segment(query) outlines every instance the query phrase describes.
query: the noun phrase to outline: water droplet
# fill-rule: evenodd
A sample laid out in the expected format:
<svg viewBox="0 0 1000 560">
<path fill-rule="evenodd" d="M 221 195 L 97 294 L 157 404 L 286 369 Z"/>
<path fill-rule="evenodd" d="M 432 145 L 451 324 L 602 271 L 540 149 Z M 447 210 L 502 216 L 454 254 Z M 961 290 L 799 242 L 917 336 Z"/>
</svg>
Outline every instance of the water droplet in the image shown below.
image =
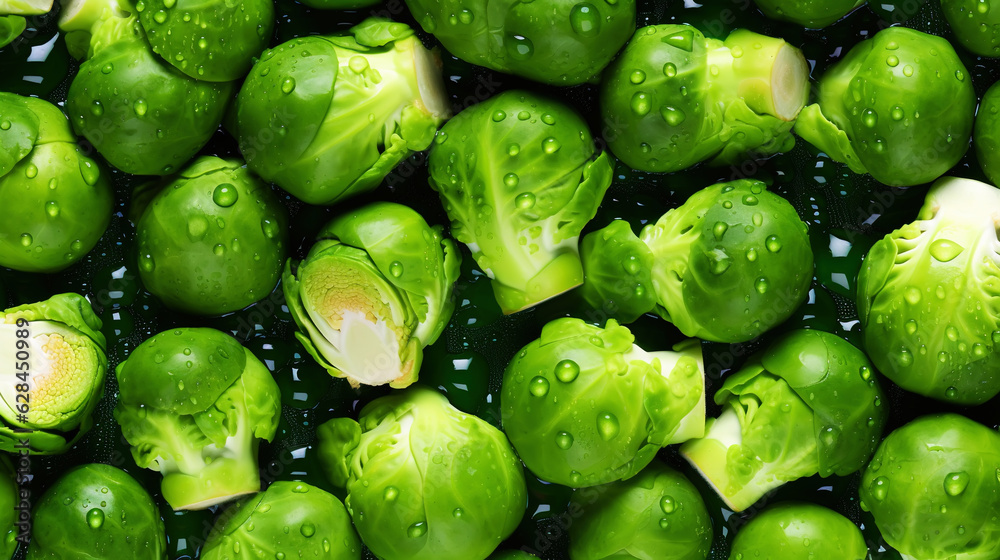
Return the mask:
<svg viewBox="0 0 1000 560">
<path fill-rule="evenodd" d="M 293 92 L 296 86 L 296 83 L 293 77 L 286 77 L 282 82 L 281 87 L 281 91 L 286 94 L 289 94 Z"/>
<path fill-rule="evenodd" d="M 508 155 L 512 157 L 513 157 L 519 154 L 520 147 L 519 144 L 513 143 L 508 146 Z"/>
<path fill-rule="evenodd" d="M 677 504 L 671 496 L 665 496 L 660 499 L 660 509 L 663 513 L 670 514 L 677 511 Z"/>
<path fill-rule="evenodd" d="M 269 239 L 274 239 L 279 233 L 277 224 L 273 221 L 269 219 L 265 218 L 261 222 L 262 230 L 265 236 Z"/>
<path fill-rule="evenodd" d="M 862 114 L 862 120 L 865 126 L 869 128 L 874 128 L 877 124 L 877 114 L 874 110 L 869 108 L 864 110 Z"/>
<path fill-rule="evenodd" d="M 101 70 L 103 74 L 107 75 L 113 72 L 114 68 L 113 64 L 112 63 L 108 63 L 103 66 Z"/>
<path fill-rule="evenodd" d="M 55 218 L 59 216 L 60 212 L 60 207 L 56 201 L 48 201 L 45 205 L 45 210 L 47 215 L 51 218 Z"/>
<path fill-rule="evenodd" d="M 911 286 L 906 289 L 904 293 L 904 299 L 912 305 L 916 305 L 920 302 L 921 298 L 921 294 L 919 288 L 913 287 Z"/>
<path fill-rule="evenodd" d="M 746 259 L 751 262 L 755 262 L 756 261 L 758 257 L 756 249 L 752 248 L 751 248 L 746 251 Z"/>
<path fill-rule="evenodd" d="M 954 242 L 947 239 L 937 239 L 930 245 L 930 254 L 937 260 L 941 262 L 949 262 L 958 256 L 963 250 L 962 246 Z"/>
<path fill-rule="evenodd" d="M 158 10 L 153 16 L 154 21 L 159 24 L 164 24 L 167 18 L 167 13 L 163 10 Z"/>
<path fill-rule="evenodd" d="M 94 508 L 89 511 L 86 515 L 87 522 L 89 526 L 93 529 L 98 529 L 102 527 L 105 519 L 105 515 L 102 509 Z"/>
<path fill-rule="evenodd" d="M 303 523 L 300 528 L 300 532 L 304 537 L 309 538 L 314 535 L 316 530 L 314 525 L 310 523 Z"/>
<path fill-rule="evenodd" d="M 782 245 L 778 237 L 774 235 L 770 235 L 766 240 L 765 245 L 768 251 L 772 253 L 776 253 L 780 251 L 782 247 Z"/>
<path fill-rule="evenodd" d="M 398 489 L 392 486 L 387 486 L 383 493 L 383 499 L 388 502 L 392 502 L 395 501 L 399 494 Z"/>
<path fill-rule="evenodd" d="M 964 82 L 965 78 L 965 77 L 964 73 L 960 70 L 956 70 L 955 72 L 955 76 L 958 81 L 963 82 Z"/>
<path fill-rule="evenodd" d="M 561 146 L 559 142 L 556 138 L 550 137 L 545 139 L 542 143 L 542 147 L 543 151 L 547 154 L 552 154 L 559 150 Z"/>
<path fill-rule="evenodd" d="M 544 377 L 540 376 L 535 376 L 529 383 L 529 392 L 536 397 L 543 397 L 548 394 L 550 385 L 548 380 Z"/>
<path fill-rule="evenodd" d="M 615 438 L 620 433 L 620 425 L 616 416 L 610 413 L 604 413 L 597 416 L 597 429 L 600 436 L 604 441 L 609 441 Z"/>
<path fill-rule="evenodd" d="M 492 118 L 493 122 L 501 122 L 506 119 L 507 116 L 505 112 L 501 110 L 498 110 L 493 113 Z"/>
<path fill-rule="evenodd" d="M 665 76 L 671 78 L 675 76 L 677 72 L 676 64 L 668 62 L 664 64 L 663 68 L 663 72 Z"/>
<path fill-rule="evenodd" d="M 398 278 L 403 274 L 403 264 L 399 261 L 392 261 L 389 266 L 389 272 L 393 277 Z"/>
<path fill-rule="evenodd" d="M 572 9 L 570 15 L 570 24 L 574 32 L 583 37 L 592 37 L 599 34 L 601 26 L 601 19 L 600 14 L 596 7 L 589 3 L 578 3 Z"/>
<path fill-rule="evenodd" d="M 541 119 L 544 124 L 550 125 L 554 125 L 556 121 L 555 117 L 552 114 L 546 113 L 542 115 Z"/>
<path fill-rule="evenodd" d="M 685 30 L 668 36 L 662 39 L 662 42 L 673 47 L 681 49 L 688 52 L 692 51 L 694 39 L 693 31 Z"/>
<path fill-rule="evenodd" d="M 962 471 L 958 472 L 954 472 L 947 475 L 944 481 L 944 488 L 946 493 L 950 496 L 957 496 L 962 494 L 966 489 L 970 481 L 968 473 Z"/>
<path fill-rule="evenodd" d="M 426 522 L 422 521 L 413 524 L 408 527 L 407 532 L 408 537 L 413 538 L 418 538 L 424 535 L 427 531 Z"/>
<path fill-rule="evenodd" d="M 904 110 L 900 106 L 896 106 L 891 110 L 890 117 L 895 121 L 899 121 L 903 119 L 905 115 L 904 114 Z"/>
<path fill-rule="evenodd" d="M 762 295 L 766 293 L 769 287 L 768 281 L 763 277 L 761 277 L 756 280 L 754 285 L 755 289 L 758 293 Z"/>
<path fill-rule="evenodd" d="M 140 98 L 134 102 L 133 107 L 134 112 L 138 117 L 142 117 L 146 114 L 148 109 L 147 104 L 145 100 Z"/>
<path fill-rule="evenodd" d="M 79 163 L 79 168 L 83 179 L 89 186 L 93 186 L 98 182 L 100 175 L 100 171 L 95 162 L 87 158 L 80 158 Z"/>
<path fill-rule="evenodd" d="M 886 61 L 887 65 L 891 67 L 895 67 L 899 65 L 899 61 L 898 57 L 894 55 L 891 55 L 887 57 Z"/>
<path fill-rule="evenodd" d="M 758 204 L 758 198 L 753 195 L 745 195 L 742 200 L 744 205 L 750 206 L 754 206 Z"/>
<path fill-rule="evenodd" d="M 716 222 L 713 227 L 713 234 L 716 240 L 721 241 L 727 231 L 729 226 L 724 222 Z"/>
<path fill-rule="evenodd" d="M 883 476 L 879 476 L 872 481 L 869 489 L 875 500 L 880 502 L 886 499 L 889 487 L 889 480 Z"/>
<path fill-rule="evenodd" d="M 661 109 L 661 116 L 670 126 L 677 126 L 684 122 L 686 115 L 680 108 L 676 108 L 672 106 L 663 106 Z"/>
<path fill-rule="evenodd" d="M 631 275 L 635 275 L 640 271 L 641 265 L 637 257 L 633 255 L 631 255 L 621 263 L 625 272 Z"/>
<path fill-rule="evenodd" d="M 557 434 L 555 440 L 556 444 L 560 449 L 567 450 L 573 445 L 574 439 L 572 435 L 567 432 L 563 431 Z"/>
<path fill-rule="evenodd" d="M 911 77 L 913 74 L 913 68 L 909 65 L 905 65 L 903 69 L 903 75 L 907 77 Z"/>
<path fill-rule="evenodd" d="M 229 183 L 222 183 L 215 187 L 213 194 L 213 200 L 215 204 L 221 207 L 231 207 L 238 199 L 239 193 L 234 185 Z"/>
<path fill-rule="evenodd" d="M 533 44 L 530 39 L 520 35 L 509 35 L 505 43 L 507 51 L 511 58 L 517 60 L 527 60 L 533 55 L 534 49 Z"/>
<path fill-rule="evenodd" d="M 217 244 L 213 247 L 213 251 L 216 256 L 220 257 L 224 256 L 224 255 L 226 251 L 226 247 L 223 244 L 219 243 L 221 244 Z"/>
<path fill-rule="evenodd" d="M 659 522 L 659 526 L 664 530 L 669 528 L 669 521 L 665 518 L 661 518 Z M 737 560 L 742 560 L 740 556 L 737 556 Z"/>
<path fill-rule="evenodd" d="M 951 386 L 946 389 L 945 394 L 946 398 L 950 399 L 954 399 L 958 396 L 958 392 L 956 388 L 952 386 Z"/>
<path fill-rule="evenodd" d="M 650 96 L 645 92 L 635 92 L 631 99 L 631 109 L 634 114 L 639 117 L 644 116 L 650 112 L 651 108 L 651 103 Z"/>
<path fill-rule="evenodd" d="M 630 75 L 630 82 L 637 85 L 643 83 L 646 78 L 646 73 L 643 71 L 638 69 L 633 71 Z"/>
<path fill-rule="evenodd" d="M 22 246 L 27 247 L 33 243 L 33 239 L 30 233 L 23 233 L 20 237 L 20 242 Z"/>
<path fill-rule="evenodd" d="M 529 192 L 525 192 L 518 195 L 515 199 L 515 204 L 517 208 L 524 210 L 532 208 L 535 204 L 536 200 L 535 195 Z M 514 186 L 513 184 L 508 186 Z M 516 178 L 516 174 L 514 177 Z M 515 183 L 516 186 L 516 180 Z"/>
</svg>

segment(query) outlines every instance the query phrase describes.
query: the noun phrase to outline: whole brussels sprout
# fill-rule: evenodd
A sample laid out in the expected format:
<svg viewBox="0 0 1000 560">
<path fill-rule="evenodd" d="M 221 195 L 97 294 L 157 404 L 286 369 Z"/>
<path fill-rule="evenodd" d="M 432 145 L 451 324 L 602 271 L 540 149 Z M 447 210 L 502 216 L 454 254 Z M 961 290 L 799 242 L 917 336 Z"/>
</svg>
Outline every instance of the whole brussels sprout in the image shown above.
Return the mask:
<svg viewBox="0 0 1000 560">
<path fill-rule="evenodd" d="M 990 2 L 985 0 L 941 0 L 940 4 L 944 15 L 951 27 L 955 37 L 964 48 L 978 55 L 988 57 L 1000 57 L 1000 9 L 994 11 Z"/>
<path fill-rule="evenodd" d="M 878 369 L 902 388 L 935 399 L 967 405 L 982 404 L 1000 392 L 1000 378 L 996 374 L 1000 361 L 997 344 L 1000 339 L 1000 251 L 996 239 L 996 220 L 1000 213 L 1000 189 L 977 181 L 948 177 L 937 181 L 929 191 L 916 221 L 900 228 L 876 243 L 865 258 L 859 275 L 857 304 L 867 350 Z"/>
<path fill-rule="evenodd" d="M 879 447 L 863 475 L 859 491 L 862 509 L 870 511 L 885 541 L 907 558 L 934 560 L 956 559 L 992 559 L 1000 557 L 1000 487 L 997 482 L 1000 471 L 1000 433 L 957 414 L 948 413 L 921 417 L 890 433 Z"/>
<path fill-rule="evenodd" d="M 637 475 L 629 479 L 594 488 L 576 490 L 571 501 L 570 511 L 581 511 L 580 517 L 569 527 L 570 541 L 569 560 L 644 559 L 673 560 L 704 560 L 708 557 L 713 537 L 712 523 L 703 500 L 692 483 L 680 473 L 658 462 L 654 461 Z"/>
<path fill-rule="evenodd" d="M 837 336 L 816 330 L 796 330 L 781 338 L 762 352 L 751 357 L 739 371 L 727 377 L 713 400 L 724 409 L 718 418 L 707 420 L 705 437 L 687 442 L 680 449 L 681 453 L 704 477 L 733 511 L 744 511 L 768 492 L 790 481 L 818 474 L 822 477 L 850 474 L 862 468 L 878 444 L 887 416 L 884 395 L 865 354 Z"/>
<path fill-rule="evenodd" d="M 270 485 L 267 490 L 238 503 L 220 517 L 200 554 L 200 560 L 233 560 L 245 558 L 314 558 L 318 560 L 361 560 L 361 544 L 345 507 L 335 496 L 306 483 L 279 481 Z M 237 552 L 242 549 L 246 551 L 243 556 Z"/>
<path fill-rule="evenodd" d="M 470 63 L 548 84 L 567 86 L 580 84 L 597 77 L 626 42 L 635 28 L 636 0 L 581 2 L 577 0 L 539 0 L 535 2 L 518 2 L 507 0 L 407 0 L 408 7 L 425 31 L 433 34 L 450 53 Z"/>
<path fill-rule="evenodd" d="M 933 181 L 957 164 L 968 148 L 976 105 L 976 96 L 967 70 L 947 40 L 903 27 L 890 27 L 855 45 L 846 56 L 824 74 L 819 83 L 818 102 L 803 109 L 795 125 L 795 132 L 835 160 L 847 164 L 855 173 L 869 173 L 878 181 L 891 186 L 910 186 Z"/>
<path fill-rule="evenodd" d="M 364 543 L 381 560 L 484 560 L 518 525 L 524 513 L 527 491 L 522 466 L 503 433 L 479 418 L 457 411 L 440 392 L 416 386 L 375 400 L 362 409 L 359 422 L 346 418 L 335 419 L 318 426 L 319 454 L 333 484 L 346 490 L 345 504 Z"/>
<path fill-rule="evenodd" d="M 612 153 L 628 166 L 645 171 L 666 172 L 683 170 L 705 160 L 714 165 L 734 163 L 752 152 L 763 155 L 786 151 L 795 144 L 791 133 L 792 123 L 805 103 L 808 91 L 808 67 L 801 52 L 784 41 L 741 29 L 732 32 L 724 41 L 708 38 L 691 25 L 666 24 L 639 28 L 619 57 L 608 68 L 602 81 L 600 95 L 601 112 L 608 128 L 604 136 Z"/>
<path fill-rule="evenodd" d="M 377 202 L 334 219 L 324 227 L 306 259 L 297 265 L 293 275 L 291 259 L 286 265 L 282 283 L 286 301 L 299 330 L 295 335 L 311 356 L 334 376 L 346 378 L 352 386 L 389 384 L 393 388 L 404 388 L 417 380 L 425 346 L 435 343 L 450 319 L 455 306 L 452 291 L 459 274 L 461 257 L 453 241 L 442 237 L 440 228 L 433 228 L 414 210 L 396 203 Z"/>
<path fill-rule="evenodd" d="M 25 449 L 21 441 L 27 440 L 27 452 L 42 455 L 63 453 L 83 437 L 94 424 L 93 413 L 103 394 L 107 365 L 105 336 L 100 331 L 102 324 L 85 298 L 75 293 L 54 295 L 47 300 L 11 308 L 0 313 L 0 362 L 6 366 L 3 380 L 0 384 L 0 450 L 17 454 Z"/>
<path fill-rule="evenodd" d="M 87 464 L 68 471 L 48 489 L 34 508 L 31 540 L 27 555 L 27 560 L 78 560 L 82 558 L 118 558 L 134 560 L 161 560 L 166 557 L 166 539 L 164 525 L 157 506 L 143 487 L 124 471 L 104 464 Z"/>
<path fill-rule="evenodd" d="M 992 184 L 1000 183 L 1000 82 L 997 82 L 986 91 L 981 100 L 975 121 L 973 136 L 973 144 L 980 167 Z"/>
<path fill-rule="evenodd" d="M 0 457 L 0 559 L 9 560 L 13 558 L 18 549 L 18 537 L 20 530 L 17 525 L 19 514 L 18 506 L 20 501 L 18 477 L 7 457 Z"/>
<path fill-rule="evenodd" d="M 351 29 L 348 35 L 312 36 L 294 39 L 265 52 L 252 70 L 239 93 L 236 108 L 236 136 L 249 168 L 308 204 L 331 204 L 344 198 L 375 189 L 394 167 L 414 152 L 426 149 L 432 142 L 436 129 L 450 114 L 437 53 L 426 50 L 409 26 L 371 17 Z"/>
<path fill-rule="evenodd" d="M 60 29 L 64 32 L 70 53 L 83 61 L 69 88 L 66 107 L 75 132 L 86 138 L 111 165 L 125 172 L 140 175 L 166 175 L 177 171 L 203 147 L 218 128 L 233 90 L 232 83 L 214 83 L 194 79 L 180 72 L 154 52 L 132 7 L 121 0 L 73 0 L 64 7 L 59 22 Z"/>
<path fill-rule="evenodd" d="M 589 304 L 628 323 L 653 310 L 672 323 L 686 336 L 731 343 L 751 340 L 786 320 L 807 297 L 813 274 L 813 256 L 805 225 L 789 202 L 767 190 L 761 181 L 744 179 L 710 186 L 692 195 L 683 205 L 664 214 L 656 223 L 645 226 L 637 238 L 626 221 L 617 221 L 585 237 L 581 247 L 585 276 L 583 295 Z"/>
<path fill-rule="evenodd" d="M 857 8 L 865 4 L 866 0 L 755 0 L 758 7 L 768 18 L 796 23 L 805 27 L 817 29 L 825 27 L 839 20 Z"/>
<path fill-rule="evenodd" d="M 260 440 L 271 441 L 276 433 L 280 411 L 280 395 L 278 387 L 266 366 L 228 334 L 205 328 L 185 328 L 159 333 L 136 347 L 128 358 L 115 369 L 120 393 L 114 416 L 131 448 L 132 455 L 138 466 L 160 472 L 163 476 L 161 491 L 166 502 L 174 509 L 202 509 L 259 491 L 260 481 L 257 453 Z"/>
<path fill-rule="evenodd" d="M 212 82 L 225 82 L 239 79 L 246 75 L 252 64 L 252 59 L 260 55 L 270 41 L 275 19 L 273 0 L 137 0 L 135 8 L 152 50 L 189 77 Z"/>
<path fill-rule="evenodd" d="M 94 247 L 109 225 L 113 200 L 112 189 L 106 175 L 101 173 L 99 165 L 81 152 L 64 115 L 57 107 L 43 100 L 0 92 L 0 200 L 4 201 L 4 218 L 0 223 L 0 265 L 24 272 L 54 272 L 62 270 L 77 262 Z"/>
<path fill-rule="evenodd" d="M 699 343 L 690 340 L 676 346 L 674 351 L 648 352 L 635 345 L 632 333 L 611 319 L 604 330 L 573 318 L 561 318 L 544 325 L 540 338 L 526 345 L 506 367 L 501 392 L 501 409 L 503 427 L 525 465 L 543 480 L 577 488 L 593 486 L 631 477 L 644 468 L 664 446 L 704 435 L 705 409 L 704 370 Z"/>
<path fill-rule="evenodd" d="M 153 196 L 144 207 L 141 203 L 134 209 L 138 250 L 139 275 L 146 288 L 172 308 L 199 315 L 218 315 L 242 309 L 266 297 L 276 287 L 286 255 L 287 237 L 287 221 L 286 210 L 269 187 L 252 175 L 240 161 L 207 156 L 199 158 L 177 175 L 148 186 L 133 199 Z"/>
<path fill-rule="evenodd" d="M 807 558 L 837 560 L 868 560 L 869 551 L 861 531 L 850 520 L 831 510 L 814 504 L 793 502 L 784 502 L 770 507 L 755 516 L 737 533 L 730 551 L 729 560 L 757 559 L 764 560 L 801 560 Z"/>
<path fill-rule="evenodd" d="M 504 313 L 515 313 L 578 286 L 584 278 L 578 250 L 578 237 L 588 221 L 593 218 L 611 181 L 613 170 L 609 155 L 596 149 L 585 121 L 567 105 L 524 91 L 507 91 L 466 109 L 443 127 L 429 156 L 430 185 L 440 196 L 451 221 L 452 233 L 457 240 L 467 244 L 480 268 L 492 279 L 493 292 Z"/>
</svg>

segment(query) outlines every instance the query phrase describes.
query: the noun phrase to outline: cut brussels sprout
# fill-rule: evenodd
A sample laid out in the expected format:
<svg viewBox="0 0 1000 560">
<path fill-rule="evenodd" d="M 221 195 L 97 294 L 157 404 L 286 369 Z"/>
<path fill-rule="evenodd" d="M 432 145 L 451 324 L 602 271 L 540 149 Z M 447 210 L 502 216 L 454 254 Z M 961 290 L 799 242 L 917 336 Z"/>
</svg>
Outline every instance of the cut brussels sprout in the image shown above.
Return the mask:
<svg viewBox="0 0 1000 560">
<path fill-rule="evenodd" d="M 498 71 L 525 77 L 543 83 L 564 86 L 578 85 L 597 77 L 624 45 L 635 28 L 636 0 L 624 0 L 584 2 L 577 0 L 545 0 L 522 2 L 512 2 L 508 0 L 406 0 L 408 7 L 425 31 L 434 35 L 448 51 L 463 60 Z"/>
<path fill-rule="evenodd" d="M 174 510 L 207 508 L 261 490 L 257 453 L 260 440 L 270 441 L 276 433 L 280 411 L 280 391 L 266 366 L 228 334 L 206 328 L 186 328 L 162 332 L 143 342 L 115 369 L 120 393 L 114 416 L 131 448 L 137 466 L 160 472 L 163 476 L 161 491 L 164 499 Z"/>
<path fill-rule="evenodd" d="M 714 165 L 733 163 L 752 154 L 767 155 L 788 150 L 793 146 L 792 123 L 806 102 L 808 90 L 808 67 L 801 52 L 781 39 L 769 37 L 741 29 L 732 32 L 724 41 L 707 38 L 697 29 L 689 25 L 667 24 L 640 28 L 603 77 L 600 95 L 601 110 L 607 129 L 604 134 L 612 153 L 633 169 L 660 172 L 678 171 L 704 161 Z"/>
<path fill-rule="evenodd" d="M 879 447 L 862 477 L 859 491 L 862 509 L 871 512 L 884 541 L 900 552 L 905 560 L 939 559 L 986 560 L 1000 557 L 1000 441 L 998 432 L 957 414 L 948 413 L 920 417 L 889 434 Z"/>
<path fill-rule="evenodd" d="M 273 483 L 264 492 L 248 498 L 235 505 L 221 515 L 200 554 L 200 560 L 234 560 L 246 558 L 288 559 L 305 558 L 320 560 L 361 560 L 361 544 L 345 507 L 336 497 L 316 487 L 300 482 L 279 481 Z M 240 549 L 247 551 L 244 555 L 239 554 Z"/>
<path fill-rule="evenodd" d="M 241 161 L 202 156 L 177 175 L 147 186 L 133 197 L 138 249 L 139 276 L 148 290 L 174 309 L 200 315 L 218 315 L 242 309 L 264 298 L 273 291 L 279 279 L 282 263 L 286 259 L 287 231 L 286 210 L 269 187 L 250 173 Z"/>
<path fill-rule="evenodd" d="M 633 559 L 682 560 L 704 560 L 708 557 L 713 537 L 712 523 L 704 502 L 694 485 L 680 473 L 658 462 L 654 461 L 633 478 L 599 487 L 577 490 L 568 509 L 582 513 L 569 528 L 570 537 L 569 560 L 624 560 Z"/>
<path fill-rule="evenodd" d="M 335 377 L 344 377 L 354 386 L 388 384 L 396 389 L 405 387 L 417 380 L 425 346 L 435 343 L 450 319 L 455 306 L 452 291 L 459 274 L 461 257 L 453 241 L 442 237 L 440 228 L 431 228 L 418 213 L 403 205 L 386 202 L 377 202 L 336 218 L 324 227 L 306 259 L 294 267 L 291 259 L 286 265 L 282 286 L 291 312 L 300 329 L 296 336 L 310 354 Z"/>
<path fill-rule="evenodd" d="M 997 225 L 1000 221 L 1000 189 L 977 181 L 948 177 L 940 180 L 930 189 L 916 221 L 905 225 L 876 243 L 865 258 L 859 277 L 858 310 L 862 325 L 866 349 L 880 371 L 902 388 L 938 400 L 969 405 L 984 403 L 1000 392 L 1000 378 L 996 374 L 1000 361 L 996 346 L 1000 339 L 1000 248 L 997 236 Z"/>
<path fill-rule="evenodd" d="M 967 70 L 947 40 L 903 27 L 890 27 L 857 44 L 835 65 L 824 74 L 819 83 L 818 103 L 805 107 L 795 125 L 795 132 L 835 160 L 847 164 L 855 173 L 870 173 L 877 181 L 894 186 L 910 186 L 933 181 L 953 167 L 967 151 L 976 107 L 976 96 Z"/>
<path fill-rule="evenodd" d="M 167 556 L 167 546 L 164 525 L 158 508 L 144 488 L 126 472 L 111 466 L 100 464 L 88 464 L 72 469 L 63 475 L 44 493 L 33 511 L 31 542 L 27 555 L 27 560 L 62 560 L 101 559 L 161 560 Z"/>
<path fill-rule="evenodd" d="M 0 92 L 0 199 L 3 203 L 5 217 L 0 223 L 0 265 L 24 272 L 58 272 L 78 262 L 96 245 L 110 223 L 113 200 L 112 189 L 107 176 L 95 161 L 83 155 L 64 115 L 57 107 L 43 100 Z"/>
<path fill-rule="evenodd" d="M 440 392 L 416 386 L 375 400 L 362 409 L 359 422 L 346 418 L 333 419 L 318 427 L 319 455 L 332 482 L 347 492 L 345 503 L 364 544 L 381 560 L 484 560 L 519 526 L 527 500 L 523 468 L 503 433 L 479 418 L 457 411 Z"/>
<path fill-rule="evenodd" d="M 813 257 L 806 226 L 786 199 L 767 191 L 763 182 L 745 179 L 710 186 L 692 195 L 685 203 L 643 228 L 638 238 L 626 222 L 620 220 L 586 236 L 581 246 L 585 275 L 583 296 L 591 306 L 628 323 L 644 314 L 655 311 L 688 336 L 729 343 L 749 341 L 785 321 L 807 297 L 813 274 Z"/>
<path fill-rule="evenodd" d="M 426 50 L 408 25 L 371 17 L 350 30 L 347 35 L 312 36 L 290 40 L 264 53 L 249 75 L 238 95 L 236 109 L 236 137 L 250 169 L 308 204 L 328 204 L 376 188 L 401 160 L 431 145 L 436 129 L 451 114 L 436 52 Z"/>
<path fill-rule="evenodd" d="M 578 238 L 586 223 L 593 218 L 612 179 L 612 165 L 607 153 L 597 151 L 584 119 L 566 105 L 526 91 L 507 91 L 464 110 L 442 128 L 429 157 L 430 185 L 439 193 L 451 221 L 454 238 L 468 245 L 478 266 L 492 278 L 494 294 L 504 313 L 515 313 L 578 286 L 584 278 L 578 250 Z"/>
<path fill-rule="evenodd" d="M 699 342 L 690 340 L 676 346 L 673 351 L 648 352 L 635 345 L 631 331 L 610 319 L 604 329 L 584 323 L 581 319 L 561 318 L 544 325 L 540 338 L 526 345 L 506 367 L 501 392 L 501 412 L 504 429 L 525 465 L 543 480 L 577 488 L 627 479 L 642 470 L 662 447 L 704 435 L 705 421 L 704 367 Z"/>
<path fill-rule="evenodd" d="M 733 511 L 745 510 L 770 491 L 796 479 L 818 474 L 822 477 L 850 474 L 862 468 L 879 442 L 887 415 L 884 395 L 866 355 L 836 335 L 814 330 L 796 330 L 780 339 L 761 353 L 751 357 L 739 371 L 729 376 L 715 396 L 715 403 L 724 407 L 721 416 L 707 421 L 705 438 L 689 441 L 680 448 L 681 453 L 703 476 Z"/>
<path fill-rule="evenodd" d="M 11 308 L 0 313 L 0 363 L 5 365 L 4 378 L 0 385 L 0 450 L 15 453 L 23 451 L 42 455 L 63 453 L 83 437 L 94 424 L 93 413 L 103 394 L 107 365 L 105 336 L 100 331 L 102 324 L 86 299 L 75 293 L 54 295 L 47 300 Z"/>
</svg>

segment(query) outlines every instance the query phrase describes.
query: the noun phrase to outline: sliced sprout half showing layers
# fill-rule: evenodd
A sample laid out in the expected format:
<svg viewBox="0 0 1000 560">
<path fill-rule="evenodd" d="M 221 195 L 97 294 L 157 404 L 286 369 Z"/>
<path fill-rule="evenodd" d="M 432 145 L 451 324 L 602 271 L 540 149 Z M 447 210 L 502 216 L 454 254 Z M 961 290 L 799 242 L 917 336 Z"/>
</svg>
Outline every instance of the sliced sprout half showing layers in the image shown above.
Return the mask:
<svg viewBox="0 0 1000 560">
<path fill-rule="evenodd" d="M 459 273 L 461 257 L 453 241 L 443 237 L 440 228 L 432 227 L 414 210 L 396 203 L 378 202 L 336 218 L 324 227 L 306 259 L 295 265 L 288 260 L 283 278 L 283 289 L 292 314 L 300 329 L 296 336 L 314 358 L 334 376 L 346 378 L 353 386 L 388 384 L 396 389 L 406 387 L 417 379 L 424 347 L 437 340 L 455 310 L 452 290 Z"/>
</svg>

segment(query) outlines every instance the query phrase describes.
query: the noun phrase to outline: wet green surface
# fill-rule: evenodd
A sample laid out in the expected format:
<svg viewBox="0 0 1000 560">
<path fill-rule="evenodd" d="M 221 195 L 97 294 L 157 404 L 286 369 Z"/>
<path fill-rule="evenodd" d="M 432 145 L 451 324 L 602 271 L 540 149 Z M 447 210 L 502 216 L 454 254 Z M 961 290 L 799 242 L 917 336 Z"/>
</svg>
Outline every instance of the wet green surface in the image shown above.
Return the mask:
<svg viewBox="0 0 1000 560">
<path fill-rule="evenodd" d="M 66 290 L 87 294 L 104 322 L 112 367 L 145 338 L 169 327 L 203 325 L 232 332 L 272 370 L 282 391 L 283 414 L 275 442 L 261 447 L 261 473 L 266 481 L 300 479 L 332 491 L 316 461 L 313 433 L 317 425 L 336 416 L 355 416 L 364 404 L 387 389 L 351 390 L 345 381 L 332 379 L 309 358 L 292 336 L 293 326 L 279 290 L 250 308 L 219 318 L 205 319 L 169 312 L 144 289 L 137 276 L 133 226 L 128 220 L 129 192 L 140 181 L 115 171 L 116 212 L 109 230 L 92 253 L 64 273 L 44 276 L 0 271 L 0 297 L 13 304 L 36 301 Z M 802 327 L 825 329 L 860 345 L 859 325 L 852 300 L 861 259 L 869 246 L 888 231 L 913 219 L 927 188 L 890 189 L 853 173 L 800 142 L 793 152 L 762 161 L 749 161 L 727 168 L 700 168 L 667 176 L 635 172 L 620 166 L 599 214 L 586 231 L 602 227 L 614 218 L 626 218 L 638 227 L 680 203 L 695 190 L 721 180 L 750 176 L 770 183 L 772 189 L 788 198 L 808 224 L 816 261 L 816 278 L 808 302 L 788 321 L 758 341 L 734 345 L 704 343 L 710 395 L 720 378 L 781 331 Z M 571 292 L 528 311 L 504 318 L 493 298 L 489 282 L 466 252 L 453 321 L 437 344 L 427 349 L 420 382 L 443 391 L 457 407 L 497 424 L 500 374 L 511 356 L 539 333 L 544 322 L 567 315 L 601 322 L 601 313 L 587 308 L 578 294 Z M 822 32 L 766 21 L 747 0 L 705 0 L 703 6 L 692 0 L 640 1 L 639 24 L 679 22 L 693 23 L 710 36 L 721 37 L 737 25 L 784 38 L 802 47 L 816 77 L 855 43 L 887 25 L 898 23 L 950 37 L 935 1 L 883 0 L 873 8 L 863 8 Z M 65 468 L 92 460 L 122 467 L 142 482 L 164 508 L 171 558 L 194 558 L 208 533 L 215 511 L 172 513 L 159 496 L 159 474 L 136 468 L 111 412 L 116 394 L 114 376 L 109 376 L 106 397 L 99 407 L 97 427 L 66 456 L 33 458 L 31 492 L 37 497 Z M 764 504 L 792 498 L 812 501 L 833 508 L 861 524 L 875 559 L 899 558 L 882 544 L 870 517 L 858 508 L 857 476 L 807 479 L 788 484 L 746 512 L 733 515 L 669 448 L 661 458 L 690 475 L 705 497 L 717 531 L 712 559 L 726 559 L 730 534 Z M 54 27 L 54 16 L 29 19 L 29 32 L 20 40 L 0 51 L 0 90 L 40 96 L 61 104 L 76 67 Z M 379 198 L 413 205 L 431 224 L 447 222 L 442 208 L 427 184 L 424 154 L 416 154 L 371 195 L 346 202 L 333 209 L 309 207 L 282 196 L 291 213 L 290 251 L 294 257 L 303 257 L 316 231 L 333 213 Z M 507 545 L 528 548 L 548 559 L 564 559 L 571 516 L 565 513 L 571 490 L 536 480 L 529 475 L 529 502 L 524 521 Z M 601 133 L 593 85 L 558 90 L 477 68 L 445 55 L 445 72 L 456 111 L 505 89 L 534 88 L 569 101 L 590 119 L 596 137 Z M 295 36 L 343 29 L 373 13 L 413 23 L 401 0 L 358 12 L 319 12 L 282 0 L 272 46 Z M 889 394 L 890 430 L 920 414 L 949 409 L 945 405 L 903 393 L 883 379 Z M 682 338 L 673 326 L 647 315 L 632 326 L 639 343 L 649 350 L 665 349 Z M 980 95 L 1000 76 L 1000 64 L 973 56 L 958 48 Z M 202 153 L 238 157 L 233 139 L 220 131 Z M 982 180 L 983 176 L 971 151 L 952 173 Z M 1000 404 L 996 399 L 973 410 L 958 410 L 992 427 L 997 421 L 987 413 Z"/>
</svg>

